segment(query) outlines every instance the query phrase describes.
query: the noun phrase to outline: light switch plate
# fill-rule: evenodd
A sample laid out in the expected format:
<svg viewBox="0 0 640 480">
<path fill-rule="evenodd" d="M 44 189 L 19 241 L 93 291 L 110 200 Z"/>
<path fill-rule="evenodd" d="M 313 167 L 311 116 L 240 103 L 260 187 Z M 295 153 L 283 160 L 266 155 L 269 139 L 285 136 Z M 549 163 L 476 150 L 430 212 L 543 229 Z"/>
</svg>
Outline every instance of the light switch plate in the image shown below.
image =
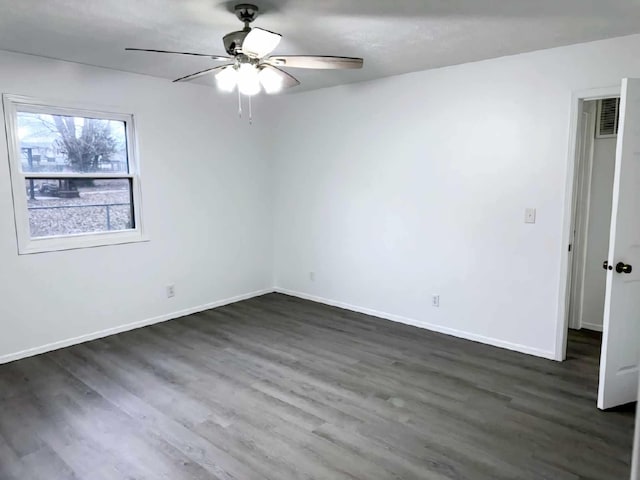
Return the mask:
<svg viewBox="0 0 640 480">
<path fill-rule="evenodd" d="M 536 209 L 534 208 L 526 208 L 525 211 L 525 223 L 530 224 L 535 224 L 536 222 Z"/>
</svg>

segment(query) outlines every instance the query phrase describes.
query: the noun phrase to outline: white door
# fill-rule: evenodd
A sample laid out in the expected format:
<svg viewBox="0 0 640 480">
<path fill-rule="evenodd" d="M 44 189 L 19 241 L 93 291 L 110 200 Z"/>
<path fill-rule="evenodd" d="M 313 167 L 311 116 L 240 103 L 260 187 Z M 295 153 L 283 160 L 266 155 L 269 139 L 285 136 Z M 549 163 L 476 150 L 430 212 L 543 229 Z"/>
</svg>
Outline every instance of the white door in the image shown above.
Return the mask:
<svg viewBox="0 0 640 480">
<path fill-rule="evenodd" d="M 619 128 L 614 183 L 609 255 L 605 266 L 608 270 L 605 302 L 603 338 L 598 399 L 598 408 L 605 409 L 636 401 L 638 397 L 638 365 L 640 361 L 640 79 L 625 79 L 622 84 Z"/>
</svg>

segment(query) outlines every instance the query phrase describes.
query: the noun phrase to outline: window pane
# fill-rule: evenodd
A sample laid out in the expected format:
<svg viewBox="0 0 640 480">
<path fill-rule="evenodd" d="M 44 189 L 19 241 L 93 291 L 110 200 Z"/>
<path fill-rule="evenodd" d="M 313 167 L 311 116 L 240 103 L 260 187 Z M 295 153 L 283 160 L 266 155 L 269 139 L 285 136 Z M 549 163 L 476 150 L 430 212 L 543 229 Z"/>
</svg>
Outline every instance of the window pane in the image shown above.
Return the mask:
<svg viewBox="0 0 640 480">
<path fill-rule="evenodd" d="M 27 179 L 26 184 L 31 238 L 76 234 L 126 230 L 135 228 L 132 208 L 131 179 Z"/>
<path fill-rule="evenodd" d="M 102 173 L 117 172 L 128 173 L 127 144 L 125 122 L 112 120 L 44 114 L 40 113 L 17 112 L 17 121 L 22 170 L 24 172 L 35 172 Z"/>
</svg>

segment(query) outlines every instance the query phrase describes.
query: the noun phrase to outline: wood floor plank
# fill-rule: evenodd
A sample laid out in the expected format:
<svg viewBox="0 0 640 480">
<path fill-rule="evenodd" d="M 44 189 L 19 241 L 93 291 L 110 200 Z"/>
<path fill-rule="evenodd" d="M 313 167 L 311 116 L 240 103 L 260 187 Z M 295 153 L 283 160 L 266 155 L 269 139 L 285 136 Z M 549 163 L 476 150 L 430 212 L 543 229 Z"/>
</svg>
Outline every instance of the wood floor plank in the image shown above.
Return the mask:
<svg viewBox="0 0 640 480">
<path fill-rule="evenodd" d="M 605 413 L 596 409 L 600 333 L 571 331 L 567 362 L 553 362 L 282 295 L 270 294 L 221 308 L 0 366 L 0 478 L 9 480 L 46 478 L 103 480 L 138 479 L 204 480 L 300 479 L 533 480 L 615 480 L 628 478 L 635 415 L 632 406 Z"/>
</svg>

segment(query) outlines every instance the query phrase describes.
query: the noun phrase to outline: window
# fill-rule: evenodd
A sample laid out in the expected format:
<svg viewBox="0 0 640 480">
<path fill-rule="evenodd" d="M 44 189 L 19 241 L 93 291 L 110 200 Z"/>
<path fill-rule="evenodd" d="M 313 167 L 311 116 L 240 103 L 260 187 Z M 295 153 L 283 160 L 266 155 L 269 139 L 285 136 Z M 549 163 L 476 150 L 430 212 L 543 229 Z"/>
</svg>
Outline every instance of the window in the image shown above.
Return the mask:
<svg viewBox="0 0 640 480">
<path fill-rule="evenodd" d="M 3 95 L 19 254 L 23 254 L 133 242 L 144 240 L 140 208 L 140 186 L 135 147 L 133 115 L 98 111 L 8 95 Z"/>
</svg>

